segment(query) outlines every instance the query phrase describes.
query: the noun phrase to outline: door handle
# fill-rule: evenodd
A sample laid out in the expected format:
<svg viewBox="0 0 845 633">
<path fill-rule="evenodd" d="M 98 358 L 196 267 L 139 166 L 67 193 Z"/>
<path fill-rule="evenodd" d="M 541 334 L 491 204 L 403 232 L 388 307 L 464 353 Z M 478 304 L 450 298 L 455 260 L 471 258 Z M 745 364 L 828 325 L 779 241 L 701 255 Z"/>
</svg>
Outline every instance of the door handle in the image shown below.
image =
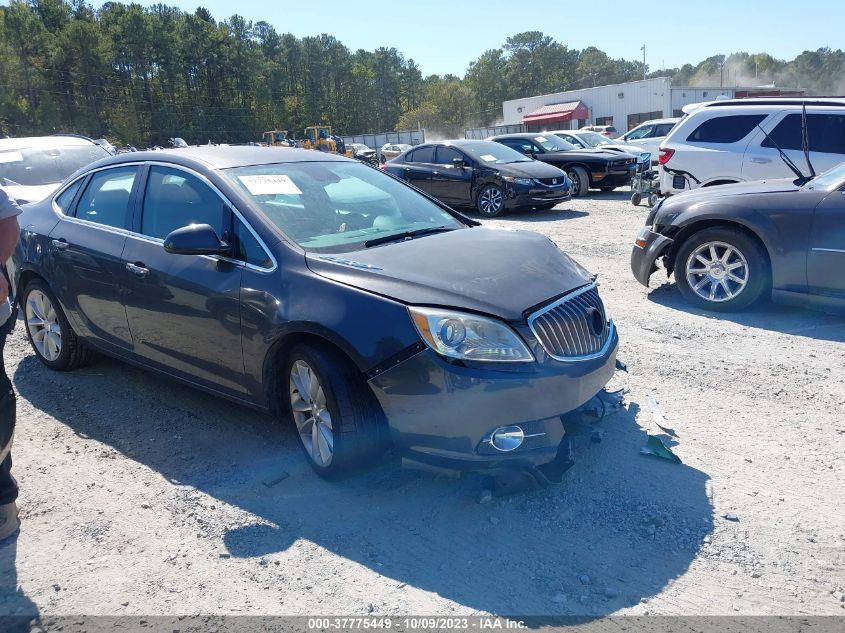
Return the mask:
<svg viewBox="0 0 845 633">
<path fill-rule="evenodd" d="M 57 250 L 62 251 L 66 250 L 69 247 L 69 243 L 63 238 L 58 239 L 53 239 L 52 244 Z"/>
<path fill-rule="evenodd" d="M 146 277 L 149 273 L 149 268 L 144 267 L 142 263 L 138 262 L 137 264 L 133 263 L 127 263 L 126 268 L 128 271 L 141 278 Z"/>
<path fill-rule="evenodd" d="M 751 157 L 750 161 L 753 163 L 760 164 L 767 164 L 773 161 L 772 160 L 772 159 L 760 157 Z"/>
<path fill-rule="evenodd" d="M 433 171 L 433 175 L 435 176 L 439 176 L 440 174 L 440 172 L 438 171 Z"/>
</svg>

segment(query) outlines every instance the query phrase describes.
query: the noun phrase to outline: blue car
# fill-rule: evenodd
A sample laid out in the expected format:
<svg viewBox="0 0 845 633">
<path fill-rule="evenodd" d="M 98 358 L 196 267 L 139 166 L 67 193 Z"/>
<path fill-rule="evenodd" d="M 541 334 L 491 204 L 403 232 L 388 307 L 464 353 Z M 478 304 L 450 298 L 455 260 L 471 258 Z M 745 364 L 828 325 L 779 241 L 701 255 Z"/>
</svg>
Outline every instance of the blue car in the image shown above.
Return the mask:
<svg viewBox="0 0 845 633">
<path fill-rule="evenodd" d="M 69 178 L 53 196 L 24 208 L 20 243 L 9 268 L 26 330 L 36 356 L 49 368 L 61 371 L 76 368 L 103 354 L 133 363 L 219 396 L 274 414 L 295 426 L 306 458 L 317 473 L 330 479 L 372 463 L 390 446 L 410 460 L 447 468 L 527 471 L 542 480 L 543 468 L 555 460 L 564 434 L 560 416 L 584 403 L 604 386 L 613 373 L 618 339 L 599 296 L 594 277 L 540 234 L 486 229 L 401 182 L 355 160 L 308 150 L 252 147 L 195 147 L 113 156 L 90 165 Z"/>
</svg>

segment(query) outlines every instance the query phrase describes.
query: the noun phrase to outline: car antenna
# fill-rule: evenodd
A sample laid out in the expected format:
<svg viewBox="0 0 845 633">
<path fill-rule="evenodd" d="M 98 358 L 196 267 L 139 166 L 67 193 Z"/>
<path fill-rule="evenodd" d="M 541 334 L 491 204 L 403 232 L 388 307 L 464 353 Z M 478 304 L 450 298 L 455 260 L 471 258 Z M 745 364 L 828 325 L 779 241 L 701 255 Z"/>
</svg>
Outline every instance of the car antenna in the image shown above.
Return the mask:
<svg viewBox="0 0 845 633">
<path fill-rule="evenodd" d="M 782 149 L 770 135 L 765 130 L 758 122 L 757 126 L 763 133 L 765 135 L 766 139 L 770 141 L 778 151 L 781 158 L 787 166 L 797 177 L 803 183 L 809 180 L 800 170 L 790 158 L 786 155 Z"/>
<path fill-rule="evenodd" d="M 815 177 L 816 173 L 810 160 L 808 126 L 806 110 L 806 102 L 802 101 L 802 146 L 809 172 L 809 180 Z"/>
</svg>

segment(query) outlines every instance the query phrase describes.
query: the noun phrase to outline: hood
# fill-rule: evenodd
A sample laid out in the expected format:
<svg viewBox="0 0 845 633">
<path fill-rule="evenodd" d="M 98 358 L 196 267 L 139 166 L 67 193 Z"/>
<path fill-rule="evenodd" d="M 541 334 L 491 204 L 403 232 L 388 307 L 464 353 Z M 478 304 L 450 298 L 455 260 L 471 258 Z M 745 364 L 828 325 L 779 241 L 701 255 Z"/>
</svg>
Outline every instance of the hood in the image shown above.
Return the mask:
<svg viewBox="0 0 845 633">
<path fill-rule="evenodd" d="M 637 157 L 643 153 L 651 153 L 649 150 L 641 146 L 619 143 L 612 143 L 605 145 L 601 145 L 595 149 L 604 151 L 625 152 Z"/>
<path fill-rule="evenodd" d="M 513 176 L 519 176 L 533 178 L 551 178 L 562 177 L 562 171 L 554 166 L 538 160 L 530 161 L 500 164 L 491 167 L 498 170 L 502 175 Z"/>
<path fill-rule="evenodd" d="M 686 207 L 699 202 L 734 196 L 745 196 L 759 194 L 781 193 L 800 190 L 799 186 L 795 184 L 795 178 L 784 178 L 723 185 L 711 187 L 704 187 L 679 193 L 668 198 L 661 208 L 668 206 L 681 205 Z"/>
<path fill-rule="evenodd" d="M 36 202 L 43 200 L 57 190 L 61 183 L 59 182 L 50 184 L 29 186 L 19 185 L 5 186 L 3 187 L 9 196 L 14 198 L 20 204 Z"/>
<path fill-rule="evenodd" d="M 545 157 L 557 158 L 568 161 L 577 160 L 586 160 L 605 159 L 610 160 L 619 159 L 619 154 L 616 152 L 595 148 L 590 149 L 582 149 L 557 152 L 551 152 L 541 155 Z"/>
<path fill-rule="evenodd" d="M 449 307 L 489 314 L 511 321 L 522 320 L 525 310 L 591 282 L 592 276 L 546 237 L 537 233 L 476 227 L 436 234 L 348 253 L 334 255 L 306 253 L 306 263 L 313 272 L 326 278 L 388 297 L 407 304 Z"/>
</svg>

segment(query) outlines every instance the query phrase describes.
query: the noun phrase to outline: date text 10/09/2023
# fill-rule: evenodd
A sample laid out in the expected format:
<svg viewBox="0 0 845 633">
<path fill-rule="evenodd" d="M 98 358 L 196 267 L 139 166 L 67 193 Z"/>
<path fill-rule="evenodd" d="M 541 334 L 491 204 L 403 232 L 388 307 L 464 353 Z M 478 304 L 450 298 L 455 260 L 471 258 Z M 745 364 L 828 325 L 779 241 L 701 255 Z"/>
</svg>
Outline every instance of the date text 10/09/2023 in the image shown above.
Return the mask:
<svg viewBox="0 0 845 633">
<path fill-rule="evenodd" d="M 308 618 L 308 630 L 312 632 L 339 630 L 395 630 L 399 631 L 432 630 L 518 630 L 528 628 L 522 620 L 515 620 L 503 617 L 487 616 L 459 617 L 412 616 L 404 617 L 324 617 Z"/>
</svg>

